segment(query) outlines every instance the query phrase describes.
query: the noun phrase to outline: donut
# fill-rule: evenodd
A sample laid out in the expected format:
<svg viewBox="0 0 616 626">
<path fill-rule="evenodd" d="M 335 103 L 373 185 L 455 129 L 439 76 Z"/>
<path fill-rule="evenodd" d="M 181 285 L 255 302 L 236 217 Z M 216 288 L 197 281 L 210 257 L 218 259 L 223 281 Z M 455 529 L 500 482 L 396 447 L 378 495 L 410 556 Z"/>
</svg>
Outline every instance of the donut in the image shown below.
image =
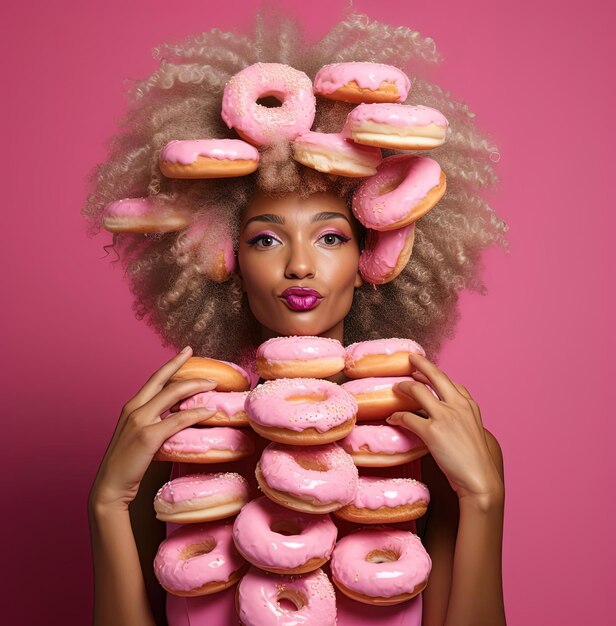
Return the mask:
<svg viewBox="0 0 616 626">
<path fill-rule="evenodd" d="M 232 524 L 228 522 L 215 522 L 213 523 L 190 524 L 175 530 L 160 544 L 154 562 L 154 572 L 161 585 L 171 594 L 184 597 L 207 595 L 221 591 L 235 584 L 249 567 L 236 550 L 232 538 Z"/>
<path fill-rule="evenodd" d="M 207 391 L 192 396 L 183 401 L 178 408 L 184 410 L 203 407 L 217 412 L 202 423 L 208 426 L 228 426 L 241 427 L 249 425 L 248 418 L 244 405 L 248 392 L 227 392 Z"/>
<path fill-rule="evenodd" d="M 364 146 L 345 139 L 342 135 L 309 131 L 297 137 L 292 144 L 293 159 L 306 166 L 321 172 L 349 177 L 358 177 L 376 175 L 377 167 L 382 161 L 381 149 L 370 146 Z"/>
<path fill-rule="evenodd" d="M 334 515 L 342 519 L 356 523 L 373 524 L 397 523 L 413 520 L 425 514 L 430 498 L 429 491 L 423 483 L 411 478 L 384 478 L 364 476 L 360 476 L 356 496 L 352 502 L 335 511 Z"/>
<path fill-rule="evenodd" d="M 260 435 L 272 441 L 292 445 L 315 445 L 329 443 L 341 439 L 350 432 L 356 421 L 357 405 L 352 395 L 340 386 L 328 381 L 309 378 L 286 378 L 267 381 L 251 391 L 246 400 L 245 407 L 248 414 L 250 426 Z"/>
<path fill-rule="evenodd" d="M 151 198 L 126 198 L 106 205 L 102 219 L 102 226 L 108 231 L 114 233 L 135 233 L 139 234 L 158 233 L 163 233 L 179 231 L 187 227 L 192 222 L 192 216 L 189 210 L 183 207 L 175 207 L 171 205 L 156 204 Z"/>
<path fill-rule="evenodd" d="M 250 499 L 250 492 L 247 480 L 237 473 L 221 473 L 208 474 L 188 474 L 174 479 L 164 484 L 158 491 L 154 500 L 154 507 L 158 520 L 180 524 L 220 520 L 237 514 L 240 510 Z"/>
<path fill-rule="evenodd" d="M 239 392 L 248 390 L 250 387 L 250 378 L 247 372 L 237 365 L 229 362 L 202 357 L 190 357 L 170 379 L 170 381 L 177 381 L 195 379 L 211 379 L 217 381 L 216 390 L 225 392 L 234 391 Z"/>
<path fill-rule="evenodd" d="M 252 173 L 258 168 L 259 160 L 259 152 L 255 147 L 243 141 L 235 139 L 210 139 L 206 140 L 174 140 L 166 144 L 160 154 L 159 161 L 161 171 L 166 177 L 180 179 L 195 179 L 220 178 L 242 176 Z"/>
<path fill-rule="evenodd" d="M 427 157 L 403 155 L 396 155 L 384 159 L 376 174 L 362 182 L 354 194 L 351 206 L 356 217 L 365 227 L 380 231 L 388 231 L 404 227 L 418 220 L 436 205 L 445 192 L 446 185 L 445 176 L 437 162 Z"/>
<path fill-rule="evenodd" d="M 403 271 L 407 264 L 412 252 L 415 235 L 414 223 L 402 228 L 383 232 L 371 229 L 367 229 L 364 247 L 360 255 L 359 268 L 362 278 L 367 282 L 374 284 L 384 284 L 392 281 Z"/>
<path fill-rule="evenodd" d="M 360 529 L 337 542 L 331 561 L 331 569 L 333 581 L 340 591 L 352 599 L 369 604 L 386 606 L 400 603 L 410 599 L 425 589 L 431 568 L 431 560 L 419 538 L 411 532 L 386 528 Z"/>
<path fill-rule="evenodd" d="M 413 370 L 408 357 L 409 353 L 414 353 L 426 356 L 424 349 L 417 343 L 411 339 L 399 338 L 390 338 L 358 342 L 347 346 L 345 353 L 345 363 L 344 374 L 350 378 L 356 378 L 398 376 L 410 376 Z"/>
<path fill-rule="evenodd" d="M 406 74 L 394 66 L 377 63 L 365 62 L 348 62 L 326 65 L 319 70 L 314 81 L 314 89 L 316 94 L 324 98 L 352 103 L 402 102 L 406 100 L 410 86 L 410 81 Z"/>
<path fill-rule="evenodd" d="M 248 457 L 254 453 L 254 441 L 245 431 L 239 429 L 226 427 L 214 427 L 210 428 L 188 427 L 173 435 L 164 442 L 154 457 L 154 460 L 191 463 L 201 463 L 205 464 L 236 461 Z"/>
<path fill-rule="evenodd" d="M 352 394 L 358 405 L 357 421 L 362 421 L 383 419 L 398 411 L 416 411 L 422 407 L 412 398 L 394 393 L 393 389 L 394 383 L 415 380 L 409 376 L 402 377 L 372 377 L 348 381 L 341 386 Z"/>
<path fill-rule="evenodd" d="M 245 626 L 298 626 L 303 625 L 336 626 L 337 617 L 335 591 L 327 575 L 319 569 L 304 576 L 295 577 L 275 575 L 252 567 L 242 579 L 236 591 L 236 607 L 241 624 Z M 282 608 L 286 602 L 290 609 Z"/>
<path fill-rule="evenodd" d="M 255 474 L 259 486 L 268 497 L 280 505 L 297 511 L 311 513 L 329 513 L 351 502 L 355 496 L 358 479 L 358 471 L 351 458 L 342 448 L 335 444 L 330 444 L 308 448 L 282 445 L 272 443 L 265 448 L 256 467 Z"/>
<path fill-rule="evenodd" d="M 329 515 L 315 515 L 297 512 L 278 505 L 265 496 L 247 503 L 235 520 L 233 528 L 233 537 L 236 547 L 242 556 L 254 566 L 270 572 L 289 575 L 303 574 L 317 569 L 329 560 L 337 537 L 337 529 Z"/>
<path fill-rule="evenodd" d="M 236 268 L 236 260 L 233 243 L 226 230 L 225 224 L 207 215 L 200 217 L 197 221 L 193 222 L 190 227 L 179 235 L 174 248 L 177 252 L 178 264 L 187 264 L 190 258 L 198 271 L 214 282 L 225 282 Z"/>
<path fill-rule="evenodd" d="M 350 434 L 338 443 L 352 458 L 357 467 L 388 467 L 406 464 L 423 456 L 429 451 L 422 440 L 415 434 L 405 429 L 385 424 L 362 424 L 354 427 Z"/>
<path fill-rule="evenodd" d="M 257 369 L 261 377 L 267 380 L 279 378 L 325 378 L 341 372 L 344 366 L 345 356 L 345 349 L 339 341 L 329 338 L 305 336 L 272 338 L 261 344 L 257 350 Z"/>
<path fill-rule="evenodd" d="M 433 149 L 445 143 L 448 125 L 448 121 L 442 113 L 435 109 L 420 105 L 386 104 L 359 104 L 348 115 L 341 134 L 359 144 L 385 148 L 407 150 Z"/>
<path fill-rule="evenodd" d="M 247 67 L 233 76 L 225 86 L 222 104 L 222 117 L 229 128 L 234 128 L 243 139 L 257 146 L 268 146 L 282 138 L 293 139 L 311 128 L 315 115 L 316 103 L 310 78 L 304 73 L 287 65 L 276 63 L 257 63 Z M 281 106 L 270 107 L 262 105 L 259 101 L 274 97 Z"/>
</svg>

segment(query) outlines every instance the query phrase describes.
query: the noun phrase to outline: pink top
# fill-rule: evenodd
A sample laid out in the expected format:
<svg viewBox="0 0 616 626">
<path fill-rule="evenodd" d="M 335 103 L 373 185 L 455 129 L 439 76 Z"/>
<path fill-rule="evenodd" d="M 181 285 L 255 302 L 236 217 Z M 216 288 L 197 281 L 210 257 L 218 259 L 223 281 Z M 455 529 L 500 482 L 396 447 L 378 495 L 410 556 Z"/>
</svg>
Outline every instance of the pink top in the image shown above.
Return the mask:
<svg viewBox="0 0 616 626">
<path fill-rule="evenodd" d="M 174 140 L 166 144 L 160 155 L 160 161 L 164 161 L 186 165 L 195 163 L 199 157 L 206 157 L 221 160 L 259 160 L 259 152 L 255 147 L 241 140 L 233 139 L 212 139 L 208 140 Z"/>
<path fill-rule="evenodd" d="M 192 396 L 183 401 L 180 405 L 180 410 L 184 410 L 203 407 L 223 413 L 228 416 L 233 416 L 244 411 L 244 404 L 249 392 L 227 392 L 207 391 Z"/>
<path fill-rule="evenodd" d="M 321 503 L 339 502 L 342 507 L 350 502 L 357 492 L 358 471 L 351 457 L 340 447 L 334 443 L 311 447 L 289 446 L 273 443 L 265 448 L 259 462 L 259 467 L 268 486 L 276 490 L 311 498 Z M 309 461 L 317 460 L 329 468 L 325 471 L 305 469 L 302 465 L 302 459 Z"/>
<path fill-rule="evenodd" d="M 361 476 L 359 480 L 357 492 L 352 504 L 359 508 L 374 510 L 384 507 L 393 508 L 399 506 L 423 502 L 429 503 L 430 499 L 429 491 L 425 485 L 414 479 L 408 478 L 384 478 Z"/>
<path fill-rule="evenodd" d="M 257 145 L 269 145 L 280 138 L 293 139 L 310 128 L 314 120 L 316 108 L 316 100 L 313 93 L 312 82 L 306 74 L 287 65 L 276 63 L 256 63 L 235 74 L 225 86 L 222 104 L 222 117 L 229 128 L 235 128 L 244 136 Z M 280 107 L 268 108 L 256 103 L 259 98 L 273 95 L 282 100 Z"/>
<path fill-rule="evenodd" d="M 384 527 L 359 530 L 339 540 L 335 548 L 331 563 L 332 575 L 347 588 L 372 597 L 391 597 L 405 593 L 410 593 L 428 577 L 431 569 L 431 561 L 419 538 L 411 532 Z M 367 561 L 365 556 L 377 549 L 391 551 L 399 555 L 398 560 L 379 563 Z"/>
<path fill-rule="evenodd" d="M 234 540 L 242 553 L 254 564 L 263 564 L 268 567 L 279 569 L 294 569 L 315 558 L 330 558 L 337 536 L 337 529 L 329 515 L 317 515 L 294 511 L 276 504 L 266 497 L 262 497 L 245 504 L 235 521 L 233 531 Z M 287 523 L 300 530 L 294 534 L 282 534 L 271 529 L 278 522 Z"/>
<path fill-rule="evenodd" d="M 344 358 L 345 350 L 341 343 L 337 340 L 323 337 L 301 336 L 295 336 L 291 337 L 279 337 L 270 339 L 260 345 L 256 353 L 257 358 L 261 358 L 271 361 L 281 362 L 300 359 L 301 360 L 321 358 L 336 358 L 340 357 Z"/>
<path fill-rule="evenodd" d="M 254 444 L 251 438 L 242 430 L 230 427 L 208 427 L 202 428 L 188 427 L 173 435 L 162 444 L 161 450 L 168 452 L 189 452 L 202 453 L 212 450 L 254 451 Z"/>
<path fill-rule="evenodd" d="M 357 404 L 352 395 L 340 386 L 325 380 L 303 378 L 271 380 L 257 386 L 246 399 L 245 407 L 251 420 L 263 426 L 280 427 L 300 432 L 308 428 L 314 428 L 322 433 L 327 431 L 354 418 L 357 413 Z M 293 398 L 304 396 L 326 399 L 305 400 L 300 402 L 293 402 Z"/>
<path fill-rule="evenodd" d="M 350 434 L 338 443 L 348 452 L 357 452 L 368 451 L 375 454 L 399 454 L 406 453 L 423 444 L 422 440 L 415 434 L 405 429 L 383 424 L 362 424 L 354 427 Z"/>
<path fill-rule="evenodd" d="M 347 63 L 329 64 L 320 69 L 314 80 L 314 89 L 317 94 L 329 95 L 350 82 L 355 81 L 360 88 L 376 91 L 380 88 L 383 82 L 396 84 L 400 102 L 406 100 L 411 83 L 406 74 L 394 66 L 377 63 L 365 62 L 349 62 Z"/>
<path fill-rule="evenodd" d="M 368 121 L 378 124 L 382 124 L 404 128 L 423 126 L 433 124 L 443 127 L 448 127 L 448 121 L 440 111 L 432 108 L 420 105 L 412 105 L 376 103 L 372 104 L 361 104 L 354 108 L 348 115 L 342 134 L 347 136 L 350 131 L 357 130 L 362 123 Z"/>
<path fill-rule="evenodd" d="M 234 472 L 222 472 L 210 474 L 191 474 L 176 478 L 164 484 L 158 491 L 155 498 L 155 508 L 158 501 L 174 504 L 190 500 L 208 498 L 214 506 L 218 504 L 223 504 L 235 499 L 248 500 L 250 493 L 249 486 L 243 476 Z"/>
<path fill-rule="evenodd" d="M 353 196 L 352 206 L 354 214 L 364 226 L 378 230 L 385 230 L 393 224 L 402 220 L 419 204 L 424 200 L 429 191 L 440 184 L 441 168 L 437 162 L 427 157 L 403 155 L 396 155 L 383 160 L 376 174 L 363 182 Z M 392 190 L 381 194 L 381 189 L 395 186 Z"/>
<path fill-rule="evenodd" d="M 383 339 L 364 341 L 351 344 L 346 349 L 346 360 L 347 366 L 352 366 L 360 359 L 369 355 L 392 355 L 399 352 L 407 352 L 418 353 L 425 357 L 425 352 L 421 345 L 410 339 L 402 338 L 390 338 Z"/>
<path fill-rule="evenodd" d="M 253 566 L 240 582 L 237 593 L 241 623 L 246 626 L 336 626 L 336 602 L 334 589 L 326 574 L 320 569 L 300 577 L 281 576 L 264 572 Z M 307 599 L 306 604 L 293 611 L 282 609 L 278 601 L 280 599 L 297 597 L 298 595 Z"/>
<path fill-rule="evenodd" d="M 245 562 L 236 549 L 232 540 L 232 525 L 229 521 L 186 525 L 173 532 L 159 547 L 154 563 L 154 570 L 159 581 L 167 588 L 185 591 L 196 589 L 210 582 L 226 581 L 232 573 L 240 569 Z M 213 549 L 207 553 L 188 558 L 182 556 L 188 546 L 214 544 Z"/>
</svg>

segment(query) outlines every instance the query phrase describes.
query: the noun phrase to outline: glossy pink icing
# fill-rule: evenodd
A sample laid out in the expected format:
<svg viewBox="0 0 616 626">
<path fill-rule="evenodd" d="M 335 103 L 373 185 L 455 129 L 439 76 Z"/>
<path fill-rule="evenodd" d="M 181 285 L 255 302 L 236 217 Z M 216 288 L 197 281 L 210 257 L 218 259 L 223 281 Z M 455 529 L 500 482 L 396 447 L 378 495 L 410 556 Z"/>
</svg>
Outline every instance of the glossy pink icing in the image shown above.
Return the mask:
<svg viewBox="0 0 616 626">
<path fill-rule="evenodd" d="M 379 124 L 404 128 L 419 127 L 433 124 L 443 127 L 448 127 L 448 120 L 439 110 L 420 105 L 412 105 L 375 103 L 373 104 L 361 104 L 354 108 L 348 115 L 342 134 L 349 137 L 352 132 L 361 129 L 361 125 L 367 121 Z"/>
<path fill-rule="evenodd" d="M 334 443 L 311 447 L 289 446 L 273 443 L 264 448 L 259 464 L 263 477 L 268 486 L 276 490 L 311 499 L 323 504 L 337 502 L 342 506 L 349 503 L 354 497 L 357 489 L 358 471 L 351 457 L 339 446 Z M 303 459 L 321 462 L 329 469 L 323 471 L 306 469 L 299 464 Z"/>
<path fill-rule="evenodd" d="M 411 83 L 406 74 L 394 66 L 376 63 L 364 62 L 350 62 L 346 63 L 329 64 L 319 70 L 314 80 L 314 89 L 317 94 L 329 95 L 350 82 L 355 81 L 360 88 L 367 89 L 374 91 L 378 90 L 383 82 L 396 84 L 400 103 L 406 99 Z"/>
<path fill-rule="evenodd" d="M 386 230 L 394 224 L 402 220 L 411 213 L 413 208 L 423 201 L 430 190 L 440 184 L 441 168 L 437 162 L 427 157 L 403 155 L 396 155 L 385 159 L 378 169 L 377 174 L 363 181 L 353 196 L 352 206 L 354 214 L 364 226 L 378 230 Z M 394 184 L 395 188 L 381 195 L 380 190 Z"/>
<path fill-rule="evenodd" d="M 415 434 L 405 429 L 388 425 L 376 424 L 365 424 L 355 426 L 349 435 L 338 443 L 349 453 L 367 451 L 376 454 L 399 454 L 406 453 L 423 444 L 422 440 Z"/>
<path fill-rule="evenodd" d="M 161 450 L 168 452 L 204 453 L 210 450 L 254 451 L 254 444 L 252 440 L 243 430 L 229 427 L 208 427 L 204 428 L 188 427 L 173 435 L 162 444 Z"/>
<path fill-rule="evenodd" d="M 252 567 L 239 583 L 237 594 L 239 609 L 239 617 L 243 626 L 336 626 L 336 601 L 334 589 L 326 574 L 320 569 L 303 576 L 281 576 L 267 573 Z M 306 599 L 306 604 L 297 611 L 289 611 L 279 606 L 279 598 L 291 597 L 299 595 Z"/>
<path fill-rule="evenodd" d="M 374 510 L 384 507 L 390 508 L 422 502 L 430 503 L 430 495 L 427 488 L 423 483 L 411 478 L 382 478 L 367 476 L 360 476 L 357 493 L 352 503 L 356 507 Z"/>
<path fill-rule="evenodd" d="M 421 345 L 411 339 L 403 338 L 389 338 L 383 339 L 364 341 L 351 344 L 346 348 L 346 363 L 350 366 L 354 365 L 357 361 L 366 356 L 371 355 L 391 355 L 400 352 L 418 353 L 425 357 L 425 352 Z"/>
<path fill-rule="evenodd" d="M 232 526 L 230 522 L 216 522 L 212 523 L 188 524 L 175 531 L 161 543 L 154 561 L 154 571 L 160 583 L 168 589 L 190 591 L 211 582 L 226 581 L 232 573 L 240 569 L 245 562 L 236 549 L 232 539 Z M 215 546 L 210 552 L 191 558 L 182 558 L 182 554 L 188 546 L 203 544 L 208 545 L 213 539 Z"/>
<path fill-rule="evenodd" d="M 235 74 L 225 86 L 222 105 L 222 117 L 229 128 L 234 128 L 249 140 L 258 145 L 269 145 L 281 138 L 293 139 L 310 128 L 314 120 L 316 108 L 316 101 L 310 79 L 306 74 L 287 65 L 276 63 L 256 63 Z M 257 104 L 257 100 L 267 96 L 274 96 L 282 102 L 281 106 L 270 108 Z"/>
<path fill-rule="evenodd" d="M 241 374 L 246 380 L 250 385 L 251 383 L 251 378 L 249 374 L 243 368 L 236 364 L 232 362 L 226 361 L 220 361 L 228 365 Z"/>
<path fill-rule="evenodd" d="M 375 284 L 382 284 L 391 280 L 397 276 L 399 272 L 394 271 L 410 236 L 414 236 L 414 223 L 405 227 L 383 232 L 371 229 L 367 229 L 366 242 L 360 256 L 359 267 L 362 278 L 368 282 Z"/>
<path fill-rule="evenodd" d="M 332 576 L 349 589 L 371 597 L 383 597 L 387 598 L 406 593 L 410 593 L 428 578 L 431 568 L 431 561 L 419 538 L 411 532 L 385 528 L 359 530 L 339 540 L 335 547 L 331 562 Z M 392 551 L 400 556 L 397 561 L 377 563 L 366 561 L 366 556 L 375 549 Z"/>
<path fill-rule="evenodd" d="M 221 472 L 209 474 L 190 474 L 176 478 L 164 484 L 157 492 L 154 503 L 160 500 L 169 503 L 174 504 L 191 500 L 208 498 L 212 505 L 220 504 L 239 499 L 245 501 L 249 499 L 250 491 L 246 479 L 238 473 L 230 472 Z"/>
<path fill-rule="evenodd" d="M 262 358 L 269 361 L 282 362 L 286 362 L 292 360 L 302 360 L 322 358 L 344 358 L 345 354 L 345 350 L 341 343 L 337 340 L 323 337 L 301 336 L 294 336 L 290 337 L 278 337 L 270 339 L 260 345 L 256 353 L 257 358 Z"/>
<path fill-rule="evenodd" d="M 160 155 L 160 161 L 164 161 L 188 165 L 196 162 L 199 157 L 206 157 L 221 160 L 259 160 L 259 152 L 255 147 L 242 140 L 232 139 L 211 139 L 207 140 L 174 140 L 166 144 Z"/>
<path fill-rule="evenodd" d="M 222 413 L 230 417 L 244 412 L 244 405 L 248 392 L 228 392 L 206 391 L 192 396 L 183 401 L 180 405 L 180 410 L 184 410 L 203 407 L 209 409 Z"/>
<path fill-rule="evenodd" d="M 104 210 L 105 215 L 114 216 L 129 216 L 142 217 L 161 209 L 156 206 L 150 198 L 126 198 L 107 204 Z"/>
<path fill-rule="evenodd" d="M 280 427 L 299 432 L 309 428 L 314 428 L 319 432 L 323 433 L 353 418 L 357 413 L 357 404 L 352 395 L 340 386 L 325 380 L 303 378 L 271 380 L 257 386 L 247 397 L 245 407 L 251 420 L 260 425 L 268 427 Z M 325 396 L 325 400 L 295 403 L 287 401 L 288 397 L 312 395 Z"/>
<path fill-rule="evenodd" d="M 294 141 L 294 145 L 305 147 L 314 146 L 328 150 L 339 156 L 346 156 L 353 160 L 361 161 L 367 165 L 375 168 L 382 162 L 382 153 L 380 148 L 358 144 L 347 139 L 338 133 L 326 133 L 310 131 L 299 135 Z"/>
<path fill-rule="evenodd" d="M 343 384 L 342 387 L 353 395 L 375 393 L 385 390 L 391 389 L 395 383 L 406 381 L 413 381 L 414 379 L 409 376 L 405 376 L 401 377 L 371 377 L 352 380 Z"/>
<path fill-rule="evenodd" d="M 234 540 L 241 553 L 247 557 L 254 565 L 272 568 L 289 569 L 298 568 L 314 558 L 327 559 L 331 556 L 337 536 L 337 529 L 329 515 L 316 515 L 294 511 L 278 505 L 264 496 L 246 504 L 234 522 L 233 533 Z M 300 534 L 286 535 L 271 530 L 271 525 L 281 521 L 290 522 L 301 529 Z"/>
</svg>

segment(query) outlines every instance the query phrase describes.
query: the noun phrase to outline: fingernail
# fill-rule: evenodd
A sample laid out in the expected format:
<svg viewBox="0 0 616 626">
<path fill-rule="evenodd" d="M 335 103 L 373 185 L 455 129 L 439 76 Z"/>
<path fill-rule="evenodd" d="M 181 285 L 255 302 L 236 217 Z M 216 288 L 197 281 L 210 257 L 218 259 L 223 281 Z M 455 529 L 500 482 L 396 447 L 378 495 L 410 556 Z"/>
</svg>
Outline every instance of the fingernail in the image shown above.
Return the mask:
<svg viewBox="0 0 616 626">
<path fill-rule="evenodd" d="M 393 424 L 397 423 L 399 421 L 397 416 L 393 415 L 388 417 L 387 417 L 385 421 L 388 423 Z"/>
<path fill-rule="evenodd" d="M 190 346 L 186 346 L 181 350 L 180 354 L 186 353 L 191 350 L 191 348 Z"/>
</svg>

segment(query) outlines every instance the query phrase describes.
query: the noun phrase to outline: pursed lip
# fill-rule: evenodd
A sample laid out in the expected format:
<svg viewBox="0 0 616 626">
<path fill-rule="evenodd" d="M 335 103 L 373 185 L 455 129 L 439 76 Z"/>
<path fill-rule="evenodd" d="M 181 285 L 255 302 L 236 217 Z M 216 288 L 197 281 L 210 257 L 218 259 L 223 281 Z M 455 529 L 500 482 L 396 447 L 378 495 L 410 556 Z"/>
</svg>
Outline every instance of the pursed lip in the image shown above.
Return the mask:
<svg viewBox="0 0 616 626">
<path fill-rule="evenodd" d="M 298 311 L 305 311 L 313 309 L 319 304 L 323 297 L 319 292 L 313 289 L 305 287 L 291 287 L 284 290 L 280 296 L 291 310 Z"/>
</svg>

